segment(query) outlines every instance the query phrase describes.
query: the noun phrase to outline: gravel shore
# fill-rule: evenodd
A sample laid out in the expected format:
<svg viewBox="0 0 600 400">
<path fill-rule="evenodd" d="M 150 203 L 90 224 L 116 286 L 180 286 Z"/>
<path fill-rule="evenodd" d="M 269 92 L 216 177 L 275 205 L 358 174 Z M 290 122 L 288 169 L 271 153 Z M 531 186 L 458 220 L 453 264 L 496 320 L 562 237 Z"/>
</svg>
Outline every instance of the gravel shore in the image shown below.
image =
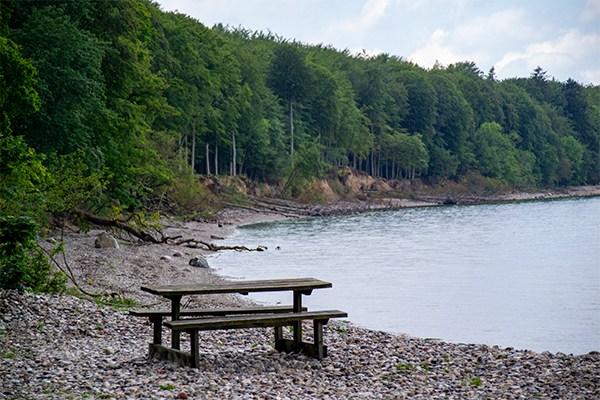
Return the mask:
<svg viewBox="0 0 600 400">
<path fill-rule="evenodd" d="M 541 398 L 564 399 L 600 399 L 600 357 L 598 353 L 578 356 L 522 351 L 477 345 L 453 344 L 417 339 L 358 328 L 343 322 L 330 323 L 324 334 L 330 356 L 319 362 L 308 357 L 275 352 L 269 344 L 272 340 L 272 329 L 201 332 L 200 369 L 197 370 L 147 358 L 147 344 L 151 336 L 151 327 L 146 320 L 133 318 L 122 312 L 71 296 L 37 295 L 0 290 L 0 363 L 1 399 L 77 399 L 81 398 L 128 399 L 313 399 L 524 399 Z M 310 338 L 310 328 L 307 324 L 305 334 Z M 184 349 L 190 344 L 182 342 Z"/>
<path fill-rule="evenodd" d="M 298 355 L 279 353 L 269 344 L 273 341 L 273 329 L 255 329 L 200 332 L 200 370 L 185 368 L 162 361 L 148 359 L 148 344 L 152 336 L 152 327 L 146 319 L 131 317 L 125 311 L 111 307 L 111 303 L 133 302 L 144 307 L 157 308 L 161 303 L 156 297 L 139 291 L 141 285 L 187 282 L 208 282 L 224 279 L 209 269 L 191 267 L 188 263 L 193 256 L 207 254 L 205 250 L 165 245 L 140 245 L 123 236 L 119 238 L 120 248 L 96 249 L 93 242 L 103 231 L 93 230 L 86 233 L 71 232 L 65 237 L 67 253 L 65 261 L 84 291 L 105 294 L 98 302 L 70 295 L 51 296 L 0 290 L 0 399 L 175 399 L 406 399 L 600 399 L 600 352 L 581 355 L 554 354 L 468 344 L 453 344 L 367 330 L 343 321 L 331 321 L 323 333 L 329 356 L 321 361 Z M 234 226 L 282 216 L 238 211 L 226 211 L 214 223 L 168 222 L 165 231 L 166 235 L 216 242 L 218 238 L 230 235 Z M 230 307 L 248 303 L 239 295 L 191 296 L 188 307 Z M 312 341 L 310 323 L 305 323 L 305 340 Z M 182 349 L 189 349 L 189 340 L 183 336 Z M 162 334 L 168 343 L 169 331 Z"/>
</svg>

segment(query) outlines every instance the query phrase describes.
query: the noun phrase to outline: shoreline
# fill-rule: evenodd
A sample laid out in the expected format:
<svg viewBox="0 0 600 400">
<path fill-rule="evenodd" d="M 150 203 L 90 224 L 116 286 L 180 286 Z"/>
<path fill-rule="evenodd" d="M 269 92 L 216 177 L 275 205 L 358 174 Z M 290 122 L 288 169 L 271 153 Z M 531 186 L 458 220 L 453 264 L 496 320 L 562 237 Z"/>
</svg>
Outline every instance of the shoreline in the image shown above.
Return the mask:
<svg viewBox="0 0 600 400">
<path fill-rule="evenodd" d="M 508 196 L 504 199 L 496 199 L 488 202 L 472 204 L 468 203 L 463 205 L 495 204 L 514 203 L 536 201 L 543 201 L 539 204 L 549 203 L 553 200 L 571 199 L 591 197 L 600 197 L 600 186 L 590 186 L 592 187 L 572 188 L 568 191 L 554 192 L 519 193 Z M 594 341 L 578 348 L 569 347 L 565 341 L 565 345 L 552 347 L 552 345 L 543 346 L 538 343 L 528 345 L 524 343 L 520 345 L 515 346 L 516 340 L 505 340 L 498 343 L 493 340 L 481 341 L 485 335 L 471 335 L 470 339 L 467 339 L 468 343 L 490 346 L 497 345 L 512 346 L 518 349 L 539 352 L 549 351 L 552 352 L 562 352 L 573 355 L 581 355 L 586 354 L 590 351 L 596 351 L 600 350 L 599 344 Z M 425 338 L 427 334 L 423 335 L 415 335 L 405 329 L 399 329 L 387 331 L 385 327 L 378 326 L 377 323 L 372 323 L 371 326 L 362 324 L 357 326 L 372 330 L 377 330 L 382 329 L 388 333 L 393 334 L 401 334 L 416 338 Z M 271 276 L 275 276 L 279 277 L 277 270 L 270 270 L 272 273 L 249 276 L 245 279 L 251 279 L 268 278 Z M 453 343 L 457 343 L 466 341 L 464 337 L 458 340 L 439 335 L 433 337 Z M 431 202 L 427 203 L 419 202 L 411 206 L 414 207 L 427 206 L 425 207 L 442 206 L 441 204 Z M 224 277 L 228 279 L 235 279 L 239 276 L 243 276 L 244 272 L 240 270 L 235 270 L 233 278 L 225 275 Z M 235 226 L 241 226 L 258 222 L 262 222 L 259 217 L 259 221 L 246 222 Z M 270 220 L 284 218 L 276 216 L 268 219 Z M 224 271 L 228 271 L 221 261 L 219 267 L 224 267 Z M 319 272 L 313 272 L 304 275 L 311 276 Z M 366 211 L 377 211 L 377 207 Z M 387 199 L 382 199 L 382 203 L 387 203 Z M 270 235 L 266 237 L 262 236 L 266 241 Z M 268 244 L 261 241 L 256 243 Z M 243 239 L 237 241 L 242 243 Z M 269 304 L 273 304 L 272 300 Z"/>
<path fill-rule="evenodd" d="M 329 356 L 320 362 L 302 355 L 279 353 L 270 346 L 273 331 L 265 329 L 201 332 L 200 370 L 178 367 L 168 362 L 147 359 L 147 344 L 152 336 L 152 327 L 145 318 L 135 318 L 109 306 L 118 296 L 151 308 L 163 305 L 155 296 L 138 291 L 141 285 L 193 281 L 202 282 L 225 280 L 216 270 L 189 267 L 190 257 L 211 252 L 170 245 L 134 244 L 125 237 L 118 238 L 120 248 L 95 249 L 93 240 L 104 231 L 94 230 L 86 233 L 69 233 L 67 239 L 68 263 L 86 290 L 108 293 L 100 302 L 87 301 L 71 295 L 39 295 L 0 290 L 0 378 L 3 382 L 0 399 L 100 398 L 129 399 L 211 399 L 215 398 L 236 399 L 345 399 L 408 398 L 515 399 L 539 397 L 573 399 L 600 399 L 600 353 L 573 355 L 506 348 L 476 344 L 449 343 L 365 329 L 343 321 L 331 321 L 323 333 Z M 221 212 L 215 223 L 166 221 L 165 233 L 171 236 L 181 234 L 210 242 L 232 234 L 237 226 L 285 218 L 279 214 L 265 214 L 240 209 Z M 249 301 L 238 294 L 193 297 L 187 307 L 228 307 L 246 305 Z M 304 324 L 306 340 L 311 341 L 311 323 Z M 184 351 L 189 345 L 189 339 L 182 342 Z M 170 337 L 165 329 L 163 337 Z"/>
</svg>

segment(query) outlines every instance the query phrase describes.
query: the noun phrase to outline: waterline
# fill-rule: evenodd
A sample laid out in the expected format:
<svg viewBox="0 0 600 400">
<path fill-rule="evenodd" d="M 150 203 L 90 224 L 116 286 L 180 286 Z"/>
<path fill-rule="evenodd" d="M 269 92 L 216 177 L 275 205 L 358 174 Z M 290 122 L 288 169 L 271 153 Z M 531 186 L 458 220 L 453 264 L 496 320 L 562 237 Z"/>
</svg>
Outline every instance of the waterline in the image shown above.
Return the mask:
<svg viewBox="0 0 600 400">
<path fill-rule="evenodd" d="M 241 227 L 235 237 L 227 240 L 229 245 L 266 246 L 270 249 L 263 253 L 223 253 L 211 259 L 210 264 L 224 275 L 246 279 L 267 279 L 311 276 L 333 282 L 335 288 L 316 291 L 303 302 L 311 309 L 339 308 L 348 311 L 351 322 L 373 329 L 456 342 L 478 343 L 578 354 L 600 349 L 600 197 L 519 203 L 403 209 L 393 212 L 380 212 L 351 216 L 284 220 Z M 289 303 L 292 296 L 278 293 L 252 296 L 260 301 Z"/>
</svg>

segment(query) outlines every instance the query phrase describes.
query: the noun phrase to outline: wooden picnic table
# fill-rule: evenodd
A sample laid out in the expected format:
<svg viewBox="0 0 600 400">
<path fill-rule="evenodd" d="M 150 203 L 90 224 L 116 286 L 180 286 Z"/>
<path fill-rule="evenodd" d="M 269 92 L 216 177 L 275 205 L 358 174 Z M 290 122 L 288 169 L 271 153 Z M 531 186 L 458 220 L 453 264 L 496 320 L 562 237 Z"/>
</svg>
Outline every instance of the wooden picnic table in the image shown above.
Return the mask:
<svg viewBox="0 0 600 400">
<path fill-rule="evenodd" d="M 331 283 L 312 278 L 298 278 L 294 279 L 257 280 L 249 281 L 232 281 L 211 283 L 189 284 L 165 285 L 142 286 L 141 290 L 169 299 L 171 303 L 171 315 L 172 321 L 180 321 L 181 311 L 181 300 L 183 296 L 190 295 L 220 294 L 227 293 L 239 293 L 245 295 L 252 292 L 293 291 L 293 313 L 299 313 L 303 312 L 302 303 L 302 295 L 310 295 L 314 289 L 331 288 Z M 302 320 L 292 322 L 294 336 L 293 343 L 295 349 L 300 349 L 302 341 Z M 173 350 L 180 350 L 180 331 L 173 328 L 171 345 Z"/>
</svg>

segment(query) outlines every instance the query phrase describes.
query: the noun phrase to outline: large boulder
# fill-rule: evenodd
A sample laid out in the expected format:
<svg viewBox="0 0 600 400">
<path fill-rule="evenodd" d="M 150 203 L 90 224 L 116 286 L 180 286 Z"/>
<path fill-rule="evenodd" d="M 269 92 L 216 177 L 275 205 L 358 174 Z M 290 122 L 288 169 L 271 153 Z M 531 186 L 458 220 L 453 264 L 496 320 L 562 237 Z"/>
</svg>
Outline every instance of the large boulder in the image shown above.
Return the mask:
<svg viewBox="0 0 600 400">
<path fill-rule="evenodd" d="M 119 245 L 116 239 L 111 235 L 105 234 L 103 234 L 96 238 L 95 243 L 95 247 L 98 248 L 119 248 Z"/>
<path fill-rule="evenodd" d="M 199 268 L 209 268 L 209 266 L 207 260 L 202 256 L 199 255 L 194 257 L 189 261 L 189 265 Z"/>
</svg>

